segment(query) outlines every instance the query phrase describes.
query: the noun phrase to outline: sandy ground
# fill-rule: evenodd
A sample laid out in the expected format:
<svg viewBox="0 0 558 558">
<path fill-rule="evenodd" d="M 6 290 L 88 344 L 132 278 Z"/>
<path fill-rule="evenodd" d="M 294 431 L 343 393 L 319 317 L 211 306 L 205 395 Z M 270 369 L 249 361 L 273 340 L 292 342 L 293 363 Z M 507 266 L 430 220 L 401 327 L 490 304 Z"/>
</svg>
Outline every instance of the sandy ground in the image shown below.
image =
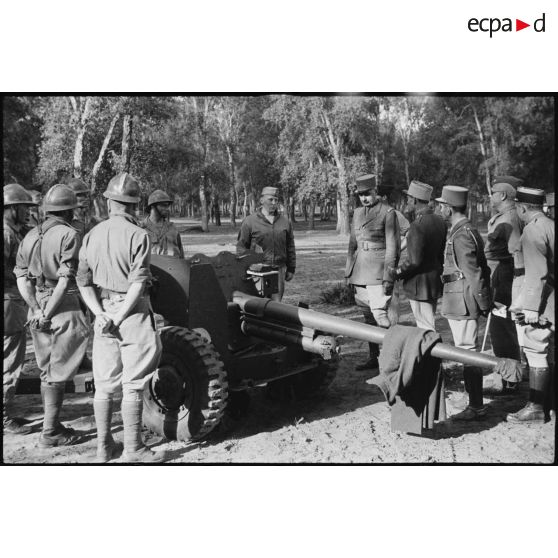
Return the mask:
<svg viewBox="0 0 558 558">
<path fill-rule="evenodd" d="M 370 371 L 356 372 L 353 366 L 367 356 L 366 343 L 348 340 L 342 347 L 342 359 L 337 376 L 325 396 L 310 401 L 282 403 L 269 400 L 261 387 L 251 391 L 251 406 L 246 416 L 236 422 L 228 418 L 204 441 L 195 443 L 169 442 L 145 432 L 146 442 L 158 449 L 168 449 L 171 463 L 500 463 L 553 463 L 555 454 L 555 418 L 541 425 L 512 425 L 505 421 L 506 414 L 522 408 L 529 388 L 523 382 L 519 396 L 485 399 L 489 412 L 486 421 L 460 425 L 450 419 L 436 424 L 434 429 L 421 437 L 391 431 L 389 409 L 379 389 L 364 382 L 371 376 Z M 356 307 L 343 307 L 319 303 L 319 292 L 343 279 L 347 239 L 336 235 L 330 224 L 317 223 L 317 231 L 306 231 L 303 223 L 297 224 L 296 240 L 298 263 L 295 279 L 287 285 L 284 302 L 296 304 L 300 300 L 310 303 L 311 308 L 351 319 L 362 320 Z M 3 458 L 6 463 L 88 463 L 95 453 L 95 430 L 91 394 L 71 394 L 66 396 L 62 417 L 63 421 L 83 434 L 83 442 L 73 447 L 42 450 L 37 448 L 42 416 L 40 395 L 20 395 L 16 397 L 16 413 L 33 420 L 34 432 L 26 436 L 5 435 L 3 441 Z M 199 252 L 212 255 L 224 250 L 234 251 L 236 234 L 231 227 L 212 228 L 209 234 L 183 235 L 187 256 Z M 457 413 L 451 403 L 463 389 L 459 365 L 447 361 L 444 365 L 447 373 L 446 394 L 448 415 Z M 400 323 L 413 324 L 409 303 L 402 298 L 400 309 Z M 122 420 L 118 411 L 113 419 L 113 432 L 117 440 L 122 440 Z M 444 319 L 438 318 L 437 327 L 444 341 L 451 342 L 451 335 Z M 27 357 L 30 367 L 34 365 L 30 344 Z M 485 331 L 482 321 L 480 336 Z"/>
</svg>

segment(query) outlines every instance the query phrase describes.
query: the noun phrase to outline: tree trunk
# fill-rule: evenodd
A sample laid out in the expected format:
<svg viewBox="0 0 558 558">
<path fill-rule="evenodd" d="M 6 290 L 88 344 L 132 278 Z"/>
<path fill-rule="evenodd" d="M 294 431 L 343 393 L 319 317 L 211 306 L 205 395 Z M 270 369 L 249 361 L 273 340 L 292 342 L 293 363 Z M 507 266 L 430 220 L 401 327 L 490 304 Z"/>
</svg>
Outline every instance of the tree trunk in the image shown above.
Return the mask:
<svg viewBox="0 0 558 558">
<path fill-rule="evenodd" d="M 490 178 L 490 170 L 488 166 L 488 159 L 482 127 L 476 109 L 472 103 L 471 106 L 473 113 L 478 135 L 480 147 L 480 150 L 484 160 L 484 165 L 486 185 L 487 191 L 489 196 L 491 195 Z"/>
<path fill-rule="evenodd" d="M 125 114 L 123 121 L 123 127 L 121 149 L 121 172 L 129 172 L 130 168 L 131 161 L 132 147 L 132 114 Z"/>
<path fill-rule="evenodd" d="M 78 178 L 82 178 L 83 148 L 84 139 L 87 127 L 88 127 L 91 111 L 92 97 L 86 97 L 83 111 L 81 108 L 81 103 L 78 98 L 71 96 L 70 101 L 73 108 L 76 119 L 76 140 L 74 150 L 74 170 L 73 168 L 74 177 Z"/>
<path fill-rule="evenodd" d="M 97 189 L 96 184 L 98 173 L 102 165 L 107 148 L 110 141 L 116 124 L 119 118 L 119 113 L 116 113 L 113 118 L 110 124 L 106 135 L 103 141 L 99 155 L 93 167 L 91 179 L 91 194 L 94 195 Z"/>
<path fill-rule="evenodd" d="M 226 149 L 227 153 L 229 170 L 230 188 L 231 211 L 230 218 L 231 224 L 234 228 L 236 225 L 236 216 L 237 196 L 235 178 L 235 167 L 234 154 L 232 149 L 230 145 L 226 145 Z"/>
<path fill-rule="evenodd" d="M 309 202 L 308 217 L 308 229 L 310 230 L 314 230 L 315 228 L 315 219 L 314 215 L 315 211 L 316 201 L 314 198 L 311 198 Z"/>
<path fill-rule="evenodd" d="M 406 179 L 406 182 L 407 188 L 410 184 L 409 164 L 408 153 L 408 143 L 406 139 L 402 139 L 403 148 L 404 154 L 404 167 Z"/>
<path fill-rule="evenodd" d="M 206 192 L 206 186 L 207 178 L 205 172 L 202 176 L 200 181 L 199 192 L 201 208 L 201 224 L 203 232 L 209 232 L 209 219 L 207 199 Z"/>
</svg>

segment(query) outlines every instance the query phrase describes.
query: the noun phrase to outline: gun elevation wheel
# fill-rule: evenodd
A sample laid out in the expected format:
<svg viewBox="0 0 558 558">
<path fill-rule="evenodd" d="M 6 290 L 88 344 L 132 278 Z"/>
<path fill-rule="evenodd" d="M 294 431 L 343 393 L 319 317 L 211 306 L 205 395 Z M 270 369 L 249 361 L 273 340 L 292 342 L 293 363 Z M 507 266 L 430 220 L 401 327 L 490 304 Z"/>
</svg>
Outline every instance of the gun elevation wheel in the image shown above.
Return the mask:
<svg viewBox="0 0 558 558">
<path fill-rule="evenodd" d="M 184 441 L 201 439 L 208 434 L 221 420 L 227 403 L 228 385 L 224 366 L 215 348 L 198 334 L 188 329 L 177 327 L 168 327 L 161 330 L 162 354 L 159 367 L 144 390 L 144 402 L 143 421 L 145 426 L 153 432 L 169 439 Z"/>
</svg>

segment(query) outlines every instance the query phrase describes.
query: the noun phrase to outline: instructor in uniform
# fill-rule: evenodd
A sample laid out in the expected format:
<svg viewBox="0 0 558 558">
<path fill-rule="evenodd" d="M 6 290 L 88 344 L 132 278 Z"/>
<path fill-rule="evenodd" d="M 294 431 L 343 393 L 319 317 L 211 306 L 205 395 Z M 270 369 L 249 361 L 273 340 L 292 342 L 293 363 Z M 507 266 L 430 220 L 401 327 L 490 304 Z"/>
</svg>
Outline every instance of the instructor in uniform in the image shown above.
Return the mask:
<svg viewBox="0 0 558 558">
<path fill-rule="evenodd" d="M 296 257 L 293 226 L 290 220 L 279 212 L 279 189 L 272 187 L 264 187 L 260 199 L 261 207 L 253 214 L 246 217 L 242 223 L 237 237 L 237 255 L 243 255 L 251 251 L 263 252 L 264 263 L 277 268 L 278 272 L 278 292 L 272 295 L 272 300 L 281 301 L 284 293 L 285 281 L 290 281 L 294 276 L 296 265 Z"/>
<path fill-rule="evenodd" d="M 85 236 L 79 256 L 78 285 L 83 298 L 95 317 L 93 349 L 93 372 L 95 384 L 94 411 L 97 430 L 97 462 L 106 462 L 113 458 L 116 448 L 111 432 L 111 425 L 114 395 L 122 391 L 122 417 L 124 428 L 124 461 L 148 463 L 161 462 L 166 458 L 164 452 L 154 452 L 143 444 L 141 436 L 143 399 L 143 389 L 158 364 L 161 352 L 161 342 L 154 325 L 147 288 L 151 282 L 150 263 L 150 241 L 147 232 L 140 228 L 135 216 L 135 209 L 140 199 L 140 189 L 136 180 L 127 173 L 121 173 L 112 179 L 103 195 L 108 199 L 109 219 L 97 225 Z"/>
<path fill-rule="evenodd" d="M 27 434 L 32 431 L 24 419 L 12 415 L 11 408 L 24 363 L 26 347 L 26 336 L 25 325 L 27 313 L 27 307 L 19 292 L 14 271 L 16 263 L 16 254 L 27 230 L 26 225 L 29 217 L 30 207 L 36 205 L 31 195 L 25 188 L 18 184 L 4 185 L 3 193 L 4 271 L 4 322 L 3 345 L 3 424 L 4 432 L 15 434 Z"/>
<path fill-rule="evenodd" d="M 480 315 L 486 316 L 491 309 L 490 288 L 490 270 L 486 262 L 482 238 L 466 217 L 468 189 L 457 186 L 443 186 L 442 197 L 435 199 L 440 205 L 441 215 L 451 226 L 446 244 L 443 274 L 443 292 L 441 313 L 448 321 L 456 347 L 474 351 L 478 351 L 478 319 Z M 451 418 L 455 420 L 477 420 L 485 417 L 487 411 L 483 405 L 482 382 L 482 369 L 465 364 L 463 374 L 466 393 L 468 394 L 468 405 L 464 411 Z"/>
<path fill-rule="evenodd" d="M 550 396 L 551 372 L 554 362 L 554 336 L 555 314 L 554 288 L 555 283 L 554 266 L 555 232 L 554 221 L 543 214 L 544 190 L 520 187 L 517 191 L 516 201 L 517 213 L 524 226 L 520 241 L 525 265 L 525 272 L 523 284 L 519 293 L 512 303 L 512 312 L 522 315 L 523 333 L 520 340 L 529 364 L 529 400 L 525 407 L 516 413 L 508 414 L 507 421 L 518 423 L 544 422 L 545 418 L 544 400 Z"/>
<path fill-rule="evenodd" d="M 74 444 L 80 440 L 73 430 L 62 425 L 59 421 L 59 417 L 65 393 L 65 383 L 75 377 L 86 351 L 89 322 L 81 308 L 75 280 L 81 237 L 70 225 L 77 202 L 76 194 L 66 185 L 56 184 L 47 192 L 44 202 L 46 217 L 44 222 L 31 230 L 20 245 L 17 255 L 15 273 L 19 290 L 30 308 L 29 315 L 30 328 L 38 367 L 41 371 L 41 392 L 44 409 L 43 429 L 38 444 L 44 448 Z"/>
<path fill-rule="evenodd" d="M 393 291 L 394 281 L 390 268 L 396 268 L 400 253 L 400 232 L 395 210 L 381 197 L 389 195 L 389 189 L 385 187 L 377 187 L 375 176 L 370 174 L 357 178 L 356 183 L 357 193 L 362 206 L 355 209 L 351 230 L 345 274 L 349 284 L 355 285 L 355 302 L 362 309 L 366 323 L 386 328 L 391 326 L 388 316 L 388 310 Z M 374 369 L 378 367 L 379 346 L 369 342 L 369 359 L 356 367 L 357 370 Z"/>
</svg>

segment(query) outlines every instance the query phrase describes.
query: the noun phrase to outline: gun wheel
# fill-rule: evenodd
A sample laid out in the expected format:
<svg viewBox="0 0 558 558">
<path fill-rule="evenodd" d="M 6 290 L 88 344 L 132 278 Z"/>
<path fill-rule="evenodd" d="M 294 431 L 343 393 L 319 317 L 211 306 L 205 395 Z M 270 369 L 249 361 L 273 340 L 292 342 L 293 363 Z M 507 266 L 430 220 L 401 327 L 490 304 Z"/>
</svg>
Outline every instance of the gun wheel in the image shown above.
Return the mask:
<svg viewBox="0 0 558 558">
<path fill-rule="evenodd" d="M 144 390 L 144 402 L 143 421 L 145 426 L 154 433 L 172 440 L 187 441 L 201 439 L 211 432 L 221 420 L 227 403 L 228 391 L 227 375 L 219 355 L 212 344 L 203 339 L 198 333 L 179 327 L 168 327 L 161 330 L 162 354 L 159 367 Z"/>
</svg>

